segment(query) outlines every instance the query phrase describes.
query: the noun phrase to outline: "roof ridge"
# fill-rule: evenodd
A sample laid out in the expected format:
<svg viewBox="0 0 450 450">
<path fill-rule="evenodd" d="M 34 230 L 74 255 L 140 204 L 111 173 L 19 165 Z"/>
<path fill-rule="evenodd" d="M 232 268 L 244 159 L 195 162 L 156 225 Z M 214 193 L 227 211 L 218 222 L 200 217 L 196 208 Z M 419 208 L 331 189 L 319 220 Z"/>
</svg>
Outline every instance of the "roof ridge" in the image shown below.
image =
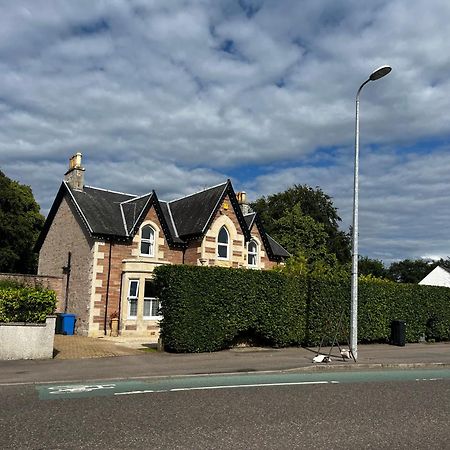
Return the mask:
<svg viewBox="0 0 450 450">
<path fill-rule="evenodd" d="M 151 192 L 138 196 L 134 196 L 136 197 L 127 200 L 120 203 L 121 205 L 127 203 L 138 200 L 145 197 L 149 195 L 152 195 L 152 192 Z M 130 195 L 132 194 L 128 194 L 126 195 Z"/>
<path fill-rule="evenodd" d="M 152 198 L 156 198 L 156 200 L 158 200 L 156 194 L 156 192 L 152 191 L 150 194 L 150 196 L 145 203 L 140 212 L 137 218 L 135 216 L 134 219 L 134 223 L 133 223 L 131 228 L 130 231 L 134 231 L 136 225 L 140 220 L 147 206 L 152 199 Z"/>
<path fill-rule="evenodd" d="M 179 237 L 179 234 L 174 220 L 170 206 L 170 204 L 166 202 L 163 203 L 166 203 L 168 212 L 169 212 L 170 219 L 175 232 L 175 237 Z"/>
<path fill-rule="evenodd" d="M 118 194 L 126 195 L 134 197 L 136 197 L 136 195 L 134 194 L 126 193 L 118 191 L 116 191 L 108 189 L 100 188 L 93 186 L 85 185 L 85 187 L 92 189 Z"/>
<path fill-rule="evenodd" d="M 173 200 L 167 203 L 172 203 L 190 197 L 204 192 L 218 187 L 224 185 L 225 185 L 228 183 L 228 179 L 226 182 L 220 183 L 216 185 L 212 186 L 202 190 L 197 191 L 193 193 Z"/>
<path fill-rule="evenodd" d="M 82 218 L 87 226 L 90 233 L 92 236 L 93 230 L 87 218 L 82 209 L 76 200 L 74 195 L 73 194 L 71 187 L 64 179 L 63 181 L 63 185 L 65 185 L 68 192 L 79 214 Z"/>
<path fill-rule="evenodd" d="M 128 236 L 129 235 L 127 226 L 125 217 L 122 203 L 119 204 L 122 218 L 122 220 L 126 235 Z"/>
<path fill-rule="evenodd" d="M 216 211 L 227 189 L 229 184 L 229 180 L 227 180 L 227 181 L 224 185 L 224 189 L 221 194 L 215 205 L 210 214 L 202 230 L 202 233 L 204 233 L 206 228 L 209 224 L 211 219 Z M 222 185 L 220 185 L 215 186 L 218 187 Z"/>
</svg>

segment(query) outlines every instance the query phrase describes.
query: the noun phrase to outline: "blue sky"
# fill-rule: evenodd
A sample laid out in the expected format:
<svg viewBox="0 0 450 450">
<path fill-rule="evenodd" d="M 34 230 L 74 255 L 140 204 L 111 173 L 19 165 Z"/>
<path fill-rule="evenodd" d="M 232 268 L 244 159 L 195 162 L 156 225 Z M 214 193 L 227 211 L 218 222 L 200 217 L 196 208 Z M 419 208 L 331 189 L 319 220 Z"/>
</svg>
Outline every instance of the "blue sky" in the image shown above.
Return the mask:
<svg viewBox="0 0 450 450">
<path fill-rule="evenodd" d="M 298 183 L 319 186 L 333 198 L 346 230 L 351 222 L 355 97 L 358 87 L 379 65 L 388 64 L 394 68 L 389 76 L 365 86 L 361 96 L 360 253 L 389 262 L 396 259 L 450 256 L 450 241 L 446 233 L 450 217 L 450 58 L 448 54 L 450 7 L 449 1 L 402 0 L 342 1 L 261 0 L 133 1 L 68 1 L 17 1 L 0 3 L 0 168 L 5 174 L 31 186 L 45 214 L 49 208 L 73 153 L 82 151 L 87 184 L 137 194 L 155 189 L 161 199 L 175 198 L 231 178 L 236 190 L 247 190 L 250 199 L 278 192 Z"/>
</svg>

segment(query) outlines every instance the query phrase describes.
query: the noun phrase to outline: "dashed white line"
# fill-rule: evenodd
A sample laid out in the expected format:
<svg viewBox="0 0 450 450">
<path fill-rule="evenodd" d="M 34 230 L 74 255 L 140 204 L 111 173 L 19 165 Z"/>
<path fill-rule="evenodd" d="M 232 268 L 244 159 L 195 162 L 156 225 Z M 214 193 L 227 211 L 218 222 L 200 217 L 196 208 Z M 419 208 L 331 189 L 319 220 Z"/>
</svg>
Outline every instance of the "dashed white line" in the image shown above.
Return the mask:
<svg viewBox="0 0 450 450">
<path fill-rule="evenodd" d="M 443 378 L 416 378 L 416 381 L 438 381 L 443 380 Z"/>
</svg>

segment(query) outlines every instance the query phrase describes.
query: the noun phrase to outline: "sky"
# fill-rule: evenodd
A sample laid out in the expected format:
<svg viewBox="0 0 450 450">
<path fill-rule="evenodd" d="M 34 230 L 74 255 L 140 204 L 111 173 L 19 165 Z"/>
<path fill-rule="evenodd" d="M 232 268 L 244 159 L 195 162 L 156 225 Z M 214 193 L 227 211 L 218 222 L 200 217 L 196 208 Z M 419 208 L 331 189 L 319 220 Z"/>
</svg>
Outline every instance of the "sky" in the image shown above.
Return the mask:
<svg viewBox="0 0 450 450">
<path fill-rule="evenodd" d="M 393 70 L 387 77 L 368 83 L 361 92 L 359 254 L 389 262 L 407 258 L 437 258 L 450 256 L 450 239 L 446 229 L 450 221 L 450 26 L 450 2 L 446 0 L 373 0 L 369 2 L 332 0 L 187 0 L 183 1 L 123 0 L 30 0 L 0 1 L 0 168 L 7 176 L 31 187 L 43 214 L 47 214 L 73 153 L 82 152 L 86 185 L 141 195 L 154 189 L 162 200 L 170 200 L 231 179 L 236 191 L 245 190 L 250 200 L 285 190 L 295 184 L 318 186 L 331 196 L 342 220 L 341 228 L 347 231 L 352 219 L 353 170 L 355 129 L 355 96 L 359 87 L 380 65 L 389 64 Z"/>
</svg>

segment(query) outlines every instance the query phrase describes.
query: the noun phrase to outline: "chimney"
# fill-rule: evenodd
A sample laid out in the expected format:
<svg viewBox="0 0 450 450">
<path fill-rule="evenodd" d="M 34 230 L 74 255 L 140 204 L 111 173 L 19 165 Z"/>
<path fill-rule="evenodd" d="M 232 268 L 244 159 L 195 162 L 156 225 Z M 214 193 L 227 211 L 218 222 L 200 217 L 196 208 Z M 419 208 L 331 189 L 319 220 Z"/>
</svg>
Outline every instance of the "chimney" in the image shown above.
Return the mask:
<svg viewBox="0 0 450 450">
<path fill-rule="evenodd" d="M 78 152 L 69 159 L 69 170 L 65 173 L 64 180 L 74 189 L 82 191 L 84 186 L 84 173 L 85 169 L 81 166 L 82 154 Z"/>
<path fill-rule="evenodd" d="M 241 191 L 236 193 L 236 197 L 241 208 L 243 214 L 246 215 L 252 212 L 252 211 L 247 201 L 246 193 L 245 191 Z"/>
</svg>

